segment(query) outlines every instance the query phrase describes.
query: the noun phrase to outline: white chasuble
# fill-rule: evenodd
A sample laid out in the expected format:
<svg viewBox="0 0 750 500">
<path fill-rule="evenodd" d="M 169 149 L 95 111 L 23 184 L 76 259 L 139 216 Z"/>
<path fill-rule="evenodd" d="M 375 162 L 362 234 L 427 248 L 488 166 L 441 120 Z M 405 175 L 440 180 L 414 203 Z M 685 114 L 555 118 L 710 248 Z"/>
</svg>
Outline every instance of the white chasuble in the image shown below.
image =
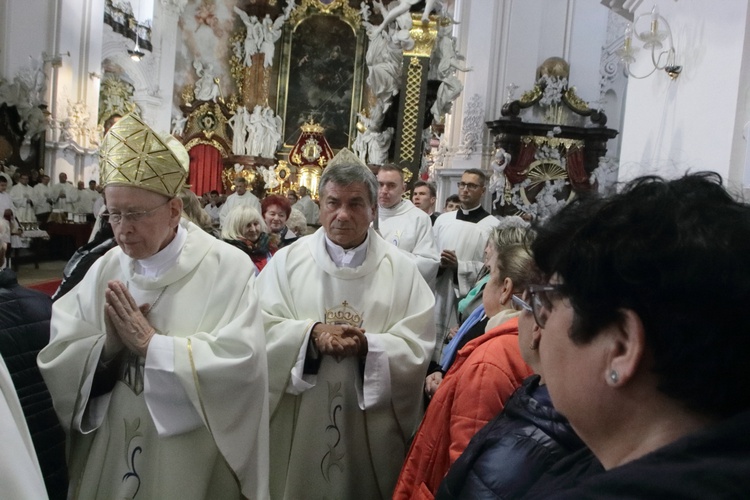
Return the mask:
<svg viewBox="0 0 750 500">
<path fill-rule="evenodd" d="M 337 268 L 325 249 L 325 233 L 323 228 L 276 253 L 258 278 L 258 290 L 267 337 L 270 377 L 271 435 L 271 497 L 275 499 L 381 499 L 390 498 L 411 438 L 421 417 L 422 385 L 434 341 L 433 307 L 434 297 L 412 260 L 370 230 L 367 254 L 363 264 L 355 268 Z M 314 322 L 359 324 L 365 329 L 369 349 L 366 358 L 322 356 L 317 374 L 293 386 L 292 372 Z"/>
<path fill-rule="evenodd" d="M 115 247 L 96 262 L 79 285 L 53 305 L 51 343 L 39 353 L 38 361 L 59 417 L 70 438 L 69 466 L 73 499 L 174 499 L 178 500 L 268 498 L 268 428 L 267 369 L 262 325 L 256 298 L 253 272 L 242 252 L 206 234 L 199 227 L 182 220 L 188 236 L 175 264 L 156 279 L 134 273 L 135 262 Z M 104 293 L 109 279 L 125 282 L 138 304 L 154 304 L 147 318 L 163 337 L 152 339 L 146 359 L 131 355 L 122 360 L 113 390 L 92 399 L 90 393 L 104 341 Z M 161 347 L 170 352 L 166 366 L 158 367 L 153 364 Z"/>
<path fill-rule="evenodd" d="M 42 474 L 25 417 L 14 385 L 4 360 L 0 355 L 0 444 L 0 484 L 2 488 L 2 497 L 10 499 L 27 499 L 44 500 L 48 498 Z"/>
</svg>

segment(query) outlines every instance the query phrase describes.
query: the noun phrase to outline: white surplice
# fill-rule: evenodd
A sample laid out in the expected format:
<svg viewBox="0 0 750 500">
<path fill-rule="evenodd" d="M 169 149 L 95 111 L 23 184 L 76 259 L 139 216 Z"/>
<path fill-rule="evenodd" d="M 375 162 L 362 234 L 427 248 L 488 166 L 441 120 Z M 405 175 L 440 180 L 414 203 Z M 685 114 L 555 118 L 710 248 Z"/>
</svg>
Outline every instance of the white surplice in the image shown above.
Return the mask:
<svg viewBox="0 0 750 500">
<path fill-rule="evenodd" d="M 14 203 L 16 216 L 20 222 L 27 223 L 36 223 L 36 217 L 34 207 L 35 196 L 33 188 L 31 186 L 25 185 L 19 183 L 13 186 L 10 191 L 10 195 Z"/>
<path fill-rule="evenodd" d="M 255 282 L 251 266 L 243 265 L 247 258 L 242 252 L 208 235 L 195 225 L 183 220 L 181 231 L 166 248 L 143 262 L 130 259 L 117 246 L 98 260 L 77 287 L 57 301 L 53 306 L 51 343 L 39 353 L 38 361 L 62 424 L 71 437 L 69 465 L 72 491 L 77 491 L 80 498 L 221 499 L 240 498 L 240 490 L 246 498 L 268 498 L 268 397 L 265 340 L 255 292 Z M 153 304 L 147 319 L 160 333 L 151 340 L 146 359 L 130 354 L 122 362 L 114 389 L 98 397 L 89 397 L 104 342 L 104 293 L 108 281 L 117 279 L 126 283 L 138 304 Z"/>
<path fill-rule="evenodd" d="M 363 249 L 353 251 L 330 247 L 337 262 L 357 267 L 338 267 L 329 254 L 323 228 L 278 251 L 258 277 L 258 290 L 267 336 L 270 376 L 271 432 L 271 495 L 273 499 L 334 498 L 380 499 L 390 497 L 411 437 L 421 417 L 423 380 L 434 343 L 433 295 L 412 260 L 381 238 L 371 229 Z M 311 329 L 315 322 L 359 324 L 365 330 L 369 348 L 366 358 L 322 356 L 317 374 L 302 376 L 302 369 Z"/>
<path fill-rule="evenodd" d="M 58 183 L 51 186 L 50 191 L 50 197 L 54 202 L 53 208 L 70 213 L 75 213 L 75 205 L 79 198 L 78 188 L 67 182 L 65 183 Z M 63 193 L 66 197 L 60 197 Z"/>
<path fill-rule="evenodd" d="M 476 223 L 469 222 L 455 218 L 459 211 L 445 212 L 437 218 L 433 227 L 438 251 L 449 250 L 455 251 L 458 262 L 458 267 L 455 274 L 447 270 L 438 276 L 435 295 L 436 299 L 435 318 L 437 336 L 435 348 L 433 354 L 433 360 L 439 362 L 444 339 L 450 328 L 457 324 L 456 309 L 457 296 L 464 297 L 475 283 L 479 272 L 483 266 L 484 250 L 492 228 L 500 224 L 496 217 L 489 215 Z"/>
<path fill-rule="evenodd" d="M 259 199 L 252 193 L 248 190 L 242 195 L 235 193 L 228 196 L 225 203 L 221 206 L 220 215 L 220 223 L 222 227 L 230 210 L 237 206 L 248 205 L 257 210 L 260 215 L 261 213 L 261 205 Z"/>
<path fill-rule="evenodd" d="M 379 222 L 378 231 L 386 241 L 406 252 L 415 262 L 421 274 L 432 290 L 435 290 L 435 282 L 439 266 L 439 255 L 435 243 L 431 219 L 425 212 L 415 207 L 411 201 L 403 200 L 393 207 L 389 208 L 378 207 Z"/>
</svg>

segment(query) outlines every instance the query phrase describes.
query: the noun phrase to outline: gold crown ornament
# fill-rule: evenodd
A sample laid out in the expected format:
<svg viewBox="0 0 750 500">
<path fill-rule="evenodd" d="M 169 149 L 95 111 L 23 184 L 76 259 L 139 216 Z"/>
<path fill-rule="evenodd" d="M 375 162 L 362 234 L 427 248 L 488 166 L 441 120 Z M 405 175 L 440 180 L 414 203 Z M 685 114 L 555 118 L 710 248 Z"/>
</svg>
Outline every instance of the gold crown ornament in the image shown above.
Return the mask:
<svg viewBox="0 0 750 500">
<path fill-rule="evenodd" d="M 113 125 L 103 139 L 100 149 L 100 182 L 103 187 L 114 185 L 132 186 L 142 188 L 172 197 L 180 193 L 187 178 L 189 167 L 189 156 L 183 145 L 175 137 L 158 134 L 147 125 L 135 114 L 128 114 Z"/>
</svg>

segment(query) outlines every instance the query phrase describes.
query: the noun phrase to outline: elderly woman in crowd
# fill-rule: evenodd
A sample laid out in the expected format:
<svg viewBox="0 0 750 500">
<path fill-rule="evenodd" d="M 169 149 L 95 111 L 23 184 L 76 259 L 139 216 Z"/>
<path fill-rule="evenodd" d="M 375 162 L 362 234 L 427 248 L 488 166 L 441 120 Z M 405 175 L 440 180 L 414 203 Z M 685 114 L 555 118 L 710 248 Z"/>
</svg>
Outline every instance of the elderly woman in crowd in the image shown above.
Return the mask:
<svg viewBox="0 0 750 500">
<path fill-rule="evenodd" d="M 719 174 L 701 172 L 670 181 L 652 177 L 636 179 L 608 201 L 582 200 L 566 208 L 542 227 L 532 248 L 536 262 L 549 279 L 545 285 L 530 287 L 532 308 L 543 331 L 539 349 L 542 368 L 553 404 L 569 421 L 600 462 L 564 460 L 537 483 L 524 498 L 748 498 L 750 492 L 750 384 L 746 375 L 750 349 L 750 329 L 747 316 L 750 293 L 750 206 L 735 201 L 721 185 Z"/>
<path fill-rule="evenodd" d="M 517 339 L 519 311 L 514 308 L 512 297 L 526 288 L 535 276 L 532 260 L 524 244 L 518 243 L 499 247 L 495 262 L 491 266 L 491 275 L 483 294 L 483 306 L 494 327 L 470 341 L 455 353 L 455 358 L 429 405 L 401 471 L 394 494 L 396 499 L 427 498 L 434 495 L 450 466 L 463 451 L 474 434 L 501 410 L 509 397 L 532 372 L 521 356 Z M 507 228 L 503 230 L 516 232 L 519 228 Z M 506 239 L 500 234 L 499 241 Z"/>
<path fill-rule="evenodd" d="M 286 225 L 289 229 L 291 231 L 299 238 L 308 234 L 308 228 L 306 219 L 303 213 L 292 206 L 290 215 L 287 220 Z"/>
<path fill-rule="evenodd" d="M 277 236 L 269 234 L 268 228 L 258 211 L 247 205 L 240 205 L 233 208 L 229 212 L 221 233 L 222 240 L 241 249 L 250 256 L 257 270 L 256 274 L 260 272 L 278 248 L 276 244 Z"/>
<path fill-rule="evenodd" d="M 535 373 L 526 379 L 507 402 L 503 410 L 474 436 L 464 452 L 454 463 L 443 481 L 436 496 L 437 500 L 473 499 L 521 498 L 534 483 L 558 461 L 585 447 L 568 422 L 553 406 L 541 370 L 539 349 L 542 333 L 532 314 L 532 308 L 529 304 L 530 296 L 527 290 L 521 298 L 514 295 L 511 299 L 523 310 L 518 320 L 518 341 L 522 357 Z"/>
<path fill-rule="evenodd" d="M 281 248 L 290 244 L 297 240 L 298 236 L 287 227 L 286 223 L 291 213 L 291 204 L 287 198 L 279 195 L 268 195 L 261 201 L 262 215 L 267 226 L 273 234 L 277 235 L 279 239 L 278 247 Z"/>
</svg>

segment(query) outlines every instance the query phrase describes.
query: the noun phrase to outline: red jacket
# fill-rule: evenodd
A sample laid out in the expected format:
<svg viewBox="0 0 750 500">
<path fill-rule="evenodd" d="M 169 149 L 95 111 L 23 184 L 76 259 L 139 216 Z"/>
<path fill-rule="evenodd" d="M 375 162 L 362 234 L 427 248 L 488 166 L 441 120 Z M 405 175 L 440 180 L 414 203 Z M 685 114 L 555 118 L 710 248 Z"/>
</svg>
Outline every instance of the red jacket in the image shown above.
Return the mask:
<svg viewBox="0 0 750 500">
<path fill-rule="evenodd" d="M 462 453 L 475 433 L 502 410 L 505 402 L 526 377 L 533 373 L 522 358 L 518 344 L 518 317 L 511 319 L 468 343 L 457 353 L 455 361 L 442 381 L 428 407 L 403 466 L 393 495 L 393 499 L 432 498 L 451 465 Z"/>
</svg>

